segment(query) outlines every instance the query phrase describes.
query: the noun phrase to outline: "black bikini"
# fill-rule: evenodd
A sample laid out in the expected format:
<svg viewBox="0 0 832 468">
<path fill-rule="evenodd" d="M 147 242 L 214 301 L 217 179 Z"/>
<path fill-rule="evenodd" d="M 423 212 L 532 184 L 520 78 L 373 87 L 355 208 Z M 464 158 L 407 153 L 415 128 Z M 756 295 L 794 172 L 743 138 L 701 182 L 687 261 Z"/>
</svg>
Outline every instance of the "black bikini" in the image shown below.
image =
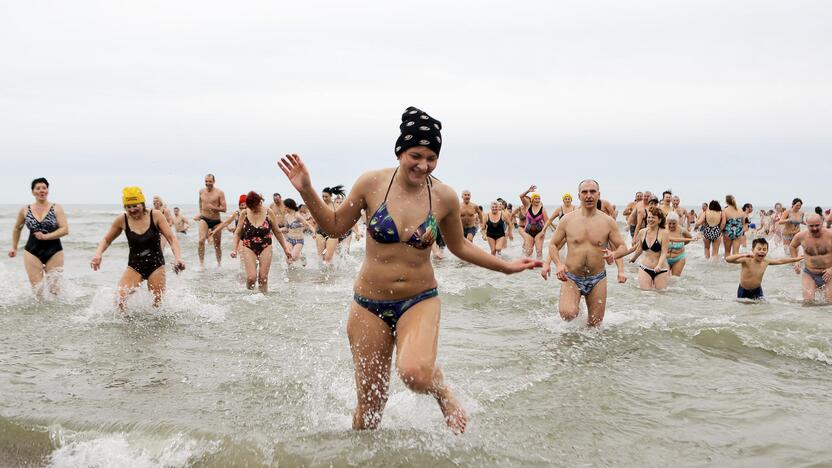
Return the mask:
<svg viewBox="0 0 832 468">
<path fill-rule="evenodd" d="M 659 237 L 658 233 L 653 243 L 648 247 L 646 242 L 647 234 L 646 232 L 642 242 L 642 250 L 649 250 L 657 253 L 662 251 L 662 245 L 659 241 Z M 638 266 L 654 280 L 658 275 L 669 272 L 667 269 L 658 270 L 647 267 L 639 262 Z"/>
<path fill-rule="evenodd" d="M 127 238 L 129 247 L 128 266 L 140 274 L 142 280 L 147 280 L 151 274 L 161 267 L 165 265 L 164 256 L 161 247 L 161 238 L 160 233 L 153 220 L 152 210 L 149 215 L 150 219 L 150 224 L 148 228 L 144 233 L 140 234 L 133 232 L 130 228 L 127 214 L 125 214 L 125 234 Z"/>
</svg>

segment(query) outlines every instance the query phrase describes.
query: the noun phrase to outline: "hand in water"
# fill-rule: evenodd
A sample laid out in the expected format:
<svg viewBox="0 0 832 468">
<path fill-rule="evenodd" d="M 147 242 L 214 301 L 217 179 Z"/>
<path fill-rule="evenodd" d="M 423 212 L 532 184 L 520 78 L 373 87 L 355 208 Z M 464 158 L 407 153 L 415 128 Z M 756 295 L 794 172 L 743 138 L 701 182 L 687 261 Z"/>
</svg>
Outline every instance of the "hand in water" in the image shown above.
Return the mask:
<svg viewBox="0 0 832 468">
<path fill-rule="evenodd" d="M 617 279 L 618 283 L 622 284 L 626 283 L 626 282 L 628 278 L 624 272 L 623 271 L 619 271 L 617 275 Z"/>
<path fill-rule="evenodd" d="M 94 271 L 99 271 L 102 260 L 102 257 L 99 255 L 95 255 L 92 259 L 90 263 L 91 267 Z"/>
<path fill-rule="evenodd" d="M 286 154 L 278 163 L 278 165 L 292 184 L 294 188 L 300 192 L 307 188 L 311 187 L 311 178 L 305 165 L 298 154 Z"/>
<path fill-rule="evenodd" d="M 230 253 L 230 257 L 233 259 L 237 257 L 238 253 L 236 250 L 232 250 Z"/>
<path fill-rule="evenodd" d="M 173 267 L 173 271 L 177 274 L 185 270 L 186 267 L 184 262 L 182 260 L 178 260 L 174 263 Z"/>
<path fill-rule="evenodd" d="M 544 280 L 548 280 L 551 268 L 550 264 L 546 263 L 548 264 L 544 264 L 542 268 L 540 273 Z"/>
<path fill-rule="evenodd" d="M 8 253 L 8 256 L 11 258 L 15 258 L 16 256 L 16 249 L 10 249 Z"/>
</svg>

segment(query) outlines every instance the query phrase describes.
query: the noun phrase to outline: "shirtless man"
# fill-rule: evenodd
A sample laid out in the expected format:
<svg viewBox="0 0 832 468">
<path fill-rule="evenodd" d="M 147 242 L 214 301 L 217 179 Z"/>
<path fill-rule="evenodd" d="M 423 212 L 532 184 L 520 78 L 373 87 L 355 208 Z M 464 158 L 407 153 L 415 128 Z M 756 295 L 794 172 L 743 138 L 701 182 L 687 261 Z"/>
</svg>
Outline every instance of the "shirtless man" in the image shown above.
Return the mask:
<svg viewBox="0 0 832 468">
<path fill-rule="evenodd" d="M 671 212 L 676 213 L 679 217 L 679 221 L 685 229 L 689 229 L 690 222 L 689 217 L 689 213 L 685 209 L 680 206 L 680 197 L 674 194 L 671 201 Z"/>
<path fill-rule="evenodd" d="M 286 232 L 288 231 L 286 227 L 285 217 L 286 213 L 286 207 L 284 206 L 281 194 L 277 193 L 273 193 L 273 203 L 268 207 L 275 215 L 278 222 L 278 225 L 282 232 Z"/>
<path fill-rule="evenodd" d="M 194 219 L 200 221 L 199 226 L 198 253 L 200 267 L 204 266 L 205 243 L 208 237 L 208 233 L 216 226 L 221 223 L 221 218 L 220 214 L 227 211 L 226 199 L 223 191 L 215 187 L 215 178 L 213 174 L 207 174 L 204 179 L 205 187 L 199 191 L 199 215 Z M 221 243 L 222 230 L 218 230 L 211 236 L 213 241 L 218 267 L 222 258 Z"/>
<path fill-rule="evenodd" d="M 618 214 L 614 204 L 613 204 L 607 200 L 603 199 L 599 199 L 596 205 L 597 209 L 603 212 L 615 220 Z"/>
<path fill-rule="evenodd" d="M 636 226 L 637 224 L 636 233 L 643 228 L 647 226 L 646 217 L 647 219 L 647 210 L 652 206 L 659 206 L 659 200 L 656 195 L 650 194 L 648 195 L 649 192 L 645 192 L 645 195 L 642 201 L 644 208 L 640 210 L 636 213 Z M 639 236 L 636 235 L 633 240 L 633 243 L 635 243 L 635 239 Z"/>
<path fill-rule="evenodd" d="M 474 237 L 478 231 L 478 226 L 483 223 L 482 218 L 478 210 L 478 206 L 471 202 L 471 194 L 469 190 L 464 190 L 462 193 L 462 202 L 460 206 L 460 218 L 462 223 L 464 236 L 468 241 L 473 242 Z"/>
<path fill-rule="evenodd" d="M 789 245 L 789 253 L 791 257 L 798 257 L 798 248 L 802 247 L 805 259 L 805 264 L 802 270 L 802 287 L 804 301 L 809 302 L 813 300 L 817 290 L 823 290 L 826 303 L 832 303 L 832 287 L 828 287 L 832 279 L 832 230 L 824 228 L 821 216 L 814 214 L 806 216 L 807 230 L 797 233 Z M 801 274 L 800 264 L 796 264 L 794 268 L 797 274 Z"/>
<path fill-rule="evenodd" d="M 178 233 L 186 234 L 188 229 L 189 229 L 190 225 L 185 218 L 181 215 L 179 207 L 174 207 L 174 223 L 175 231 Z"/>
<path fill-rule="evenodd" d="M 645 226 L 637 225 L 640 216 L 646 209 L 648 200 L 651 198 L 651 192 L 647 190 L 644 191 L 641 200 L 636 201 L 629 214 L 626 214 L 630 232 L 632 238 L 636 238 L 636 232 Z"/>
<path fill-rule="evenodd" d="M 663 212 L 666 217 L 672 210 L 672 199 L 673 195 L 671 190 L 667 190 L 662 193 L 662 198 L 659 207 Z"/>
<path fill-rule="evenodd" d="M 629 218 L 629 217 L 633 211 L 637 204 L 641 203 L 643 196 L 643 192 L 639 192 L 641 191 L 635 193 L 634 201 L 629 202 L 622 213 L 625 218 Z"/>
<path fill-rule="evenodd" d="M 628 251 L 614 220 L 598 211 L 597 202 L 600 198 L 599 184 L 593 180 L 585 180 L 580 183 L 578 190 L 581 209 L 565 217 L 561 220 L 551 241 L 548 256 L 544 261 L 541 273 L 544 279 L 548 279 L 550 271 L 550 263 L 554 261 L 556 268 L 556 277 L 564 283 L 560 289 L 559 310 L 562 319 L 569 321 L 577 318 L 581 296 L 585 296 L 585 300 L 588 312 L 588 325 L 595 327 L 600 325 L 605 313 L 607 289 L 605 262 L 611 263 L 615 256 L 622 256 Z M 569 246 L 565 262 L 561 262 L 560 250 L 565 243 Z M 616 251 L 605 249 L 604 245 L 616 246 Z"/>
</svg>

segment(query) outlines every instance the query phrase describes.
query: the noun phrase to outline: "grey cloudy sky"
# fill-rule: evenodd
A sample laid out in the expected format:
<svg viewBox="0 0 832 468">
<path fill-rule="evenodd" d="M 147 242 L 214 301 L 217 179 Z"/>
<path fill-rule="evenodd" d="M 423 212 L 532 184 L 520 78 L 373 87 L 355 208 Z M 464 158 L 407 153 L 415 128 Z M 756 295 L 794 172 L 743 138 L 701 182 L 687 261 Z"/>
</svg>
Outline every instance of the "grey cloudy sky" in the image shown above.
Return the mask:
<svg viewBox="0 0 832 468">
<path fill-rule="evenodd" d="M 832 3 L 825 1 L 558 1 L 281 2 L 146 1 L 0 1 L 0 153 L 4 170 L 0 174 L 0 204 L 30 201 L 29 180 L 44 175 L 53 183 L 52 199 L 66 203 L 118 203 L 121 186 L 137 185 L 174 203 L 193 203 L 204 174 L 213 171 L 230 198 L 246 190 L 293 193 L 274 163 L 280 153 L 298 152 L 308 161 L 316 187 L 352 182 L 363 170 L 394 165 L 393 148 L 402 109 L 415 104 L 443 122 L 443 149 L 436 175 L 460 191 L 467 187 L 481 204 L 500 195 L 513 199 L 532 182 L 538 184 L 546 203 L 552 203 L 584 177 L 598 178 L 604 197 L 620 203 L 631 198 L 634 189 L 673 189 L 689 204 L 734 193 L 738 199 L 764 205 L 801 195 L 808 205 L 832 203 L 829 187 L 832 109 Z"/>
</svg>

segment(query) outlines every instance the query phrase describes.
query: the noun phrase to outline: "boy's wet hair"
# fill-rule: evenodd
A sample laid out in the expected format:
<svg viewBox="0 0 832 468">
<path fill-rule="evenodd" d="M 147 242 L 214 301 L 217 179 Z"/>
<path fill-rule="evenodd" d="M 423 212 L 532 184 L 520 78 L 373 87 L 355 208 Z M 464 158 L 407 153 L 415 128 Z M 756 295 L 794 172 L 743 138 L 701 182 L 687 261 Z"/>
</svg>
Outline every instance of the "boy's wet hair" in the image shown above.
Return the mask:
<svg viewBox="0 0 832 468">
<path fill-rule="evenodd" d="M 756 247 L 758 245 L 763 245 L 767 247 L 769 246 L 769 244 L 765 238 L 757 238 L 752 241 L 752 249 Z"/>
</svg>

